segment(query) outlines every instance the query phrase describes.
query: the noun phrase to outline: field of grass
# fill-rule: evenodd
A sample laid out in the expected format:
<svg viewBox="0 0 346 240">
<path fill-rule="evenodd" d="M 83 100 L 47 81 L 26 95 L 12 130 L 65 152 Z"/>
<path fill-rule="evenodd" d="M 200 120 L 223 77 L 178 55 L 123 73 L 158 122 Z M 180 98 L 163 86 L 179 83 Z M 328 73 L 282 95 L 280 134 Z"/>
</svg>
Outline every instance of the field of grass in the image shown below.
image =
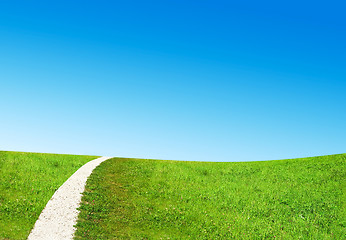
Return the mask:
<svg viewBox="0 0 346 240">
<path fill-rule="evenodd" d="M 11 152 L 0 151 L 0 239 L 26 239 L 35 223 L 36 220 L 48 201 L 57 189 L 79 168 L 87 162 L 98 157 L 92 156 L 79 156 L 73 155 L 51 154 Z"/>
<path fill-rule="evenodd" d="M 217 163 L 166 161 L 116 158 L 106 161 L 96 168 L 87 182 L 77 226 L 76 239 L 345 239 L 345 172 L 346 154 L 308 158 L 274 161 L 234 163 Z"/>
</svg>

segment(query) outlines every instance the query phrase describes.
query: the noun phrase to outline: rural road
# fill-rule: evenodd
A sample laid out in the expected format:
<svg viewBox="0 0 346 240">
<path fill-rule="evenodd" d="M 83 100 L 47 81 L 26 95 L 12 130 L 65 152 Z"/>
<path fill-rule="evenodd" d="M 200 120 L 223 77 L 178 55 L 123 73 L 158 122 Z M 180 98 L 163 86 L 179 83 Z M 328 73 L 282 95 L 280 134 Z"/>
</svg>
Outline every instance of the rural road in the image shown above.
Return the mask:
<svg viewBox="0 0 346 240">
<path fill-rule="evenodd" d="M 76 230 L 74 226 L 76 224 L 79 212 L 77 209 L 80 206 L 82 194 L 84 191 L 87 179 L 95 168 L 102 162 L 111 158 L 112 157 L 101 157 L 87 163 L 80 168 L 57 190 L 49 201 L 36 222 L 34 227 L 29 235 L 28 240 L 62 240 L 73 239 L 74 232 Z"/>
</svg>

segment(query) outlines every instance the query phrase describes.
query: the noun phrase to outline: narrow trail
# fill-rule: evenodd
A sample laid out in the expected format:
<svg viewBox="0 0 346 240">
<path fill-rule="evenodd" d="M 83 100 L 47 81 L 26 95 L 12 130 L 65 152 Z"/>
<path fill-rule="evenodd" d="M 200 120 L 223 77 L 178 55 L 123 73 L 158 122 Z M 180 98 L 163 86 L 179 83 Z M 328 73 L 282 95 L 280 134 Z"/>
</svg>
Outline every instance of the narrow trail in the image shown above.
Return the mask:
<svg viewBox="0 0 346 240">
<path fill-rule="evenodd" d="M 87 163 L 80 168 L 57 190 L 49 201 L 36 222 L 34 227 L 29 235 L 28 240 L 62 240 L 73 239 L 75 229 L 74 225 L 76 224 L 79 212 L 77 209 L 80 206 L 82 194 L 84 191 L 87 179 L 95 168 L 102 162 L 111 158 L 112 157 L 101 157 Z"/>
</svg>

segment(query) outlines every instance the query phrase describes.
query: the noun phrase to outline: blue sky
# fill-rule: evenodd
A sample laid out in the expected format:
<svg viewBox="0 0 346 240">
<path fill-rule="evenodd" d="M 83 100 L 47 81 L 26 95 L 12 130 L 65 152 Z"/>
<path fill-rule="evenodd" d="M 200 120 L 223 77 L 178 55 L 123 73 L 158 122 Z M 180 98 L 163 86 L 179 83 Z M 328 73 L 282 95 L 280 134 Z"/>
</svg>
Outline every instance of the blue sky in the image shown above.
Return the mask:
<svg viewBox="0 0 346 240">
<path fill-rule="evenodd" d="M 14 1 L 0 1 L 0 150 L 86 154 L 165 159 L 204 161 L 246 161 L 278 159 L 344 153 L 346 145 L 346 35 L 345 3 L 341 1 L 244 1 L 240 2 L 222 1 Z"/>
</svg>

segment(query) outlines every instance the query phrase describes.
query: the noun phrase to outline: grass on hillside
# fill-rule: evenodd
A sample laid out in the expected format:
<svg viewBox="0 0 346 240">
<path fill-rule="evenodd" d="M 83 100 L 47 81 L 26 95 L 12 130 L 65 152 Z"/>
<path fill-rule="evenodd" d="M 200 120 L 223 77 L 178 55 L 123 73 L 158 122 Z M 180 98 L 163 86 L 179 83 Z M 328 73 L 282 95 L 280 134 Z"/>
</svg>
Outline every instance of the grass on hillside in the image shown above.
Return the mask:
<svg viewBox="0 0 346 240">
<path fill-rule="evenodd" d="M 91 156 L 81 156 L 71 155 L 10 152 L 0 151 L 0 174 L 1 178 L 0 183 L 0 239 L 26 239 L 35 223 L 36 220 L 48 201 L 59 187 L 77 170 L 84 164 L 89 161 L 97 157 Z"/>
<path fill-rule="evenodd" d="M 81 211 L 77 225 L 76 239 L 345 239 L 345 172 L 346 154 L 288 160 L 257 162 L 229 163 L 214 163 L 167 161 L 114 158 L 103 163 L 96 168 L 87 182 L 86 190 L 82 199 Z"/>
</svg>

